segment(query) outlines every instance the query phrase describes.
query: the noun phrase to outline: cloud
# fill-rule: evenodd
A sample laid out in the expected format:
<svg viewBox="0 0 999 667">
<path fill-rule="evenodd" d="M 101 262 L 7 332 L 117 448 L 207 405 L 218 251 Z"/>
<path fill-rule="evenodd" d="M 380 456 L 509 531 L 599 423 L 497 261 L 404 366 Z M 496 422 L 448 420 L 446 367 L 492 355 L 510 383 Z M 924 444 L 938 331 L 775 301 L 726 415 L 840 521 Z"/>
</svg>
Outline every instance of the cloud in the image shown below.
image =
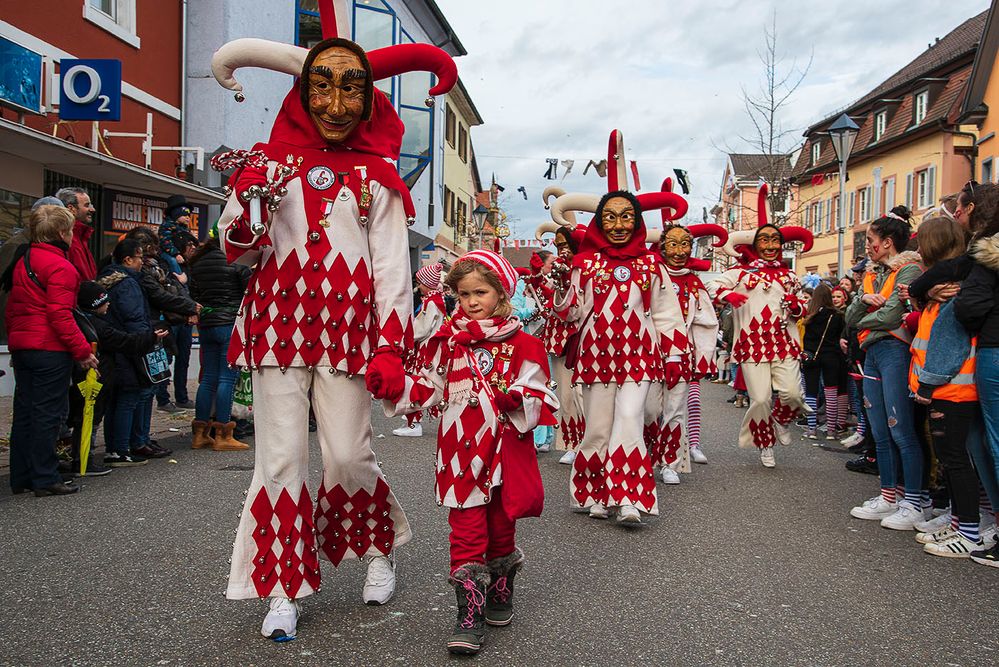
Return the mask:
<svg viewBox="0 0 999 667">
<path fill-rule="evenodd" d="M 617 127 L 624 133 L 627 158 L 638 161 L 643 190 L 654 190 L 675 167 L 688 170 L 693 185 L 688 216 L 697 218 L 717 201 L 725 160 L 724 150 L 756 152 L 739 138 L 753 133 L 740 96 L 742 86 L 754 92 L 764 76 L 758 53 L 764 46 L 764 28 L 777 13 L 778 47 L 786 66 L 812 64 L 805 79 L 780 119 L 796 142 L 804 128 L 863 95 L 963 21 L 988 8 L 988 0 L 952 0 L 943 14 L 937 2 L 845 0 L 835 4 L 722 0 L 683 3 L 648 0 L 609 2 L 602 0 L 508 0 L 494 7 L 466 0 L 436 0 L 470 54 L 458 60 L 460 75 L 486 123 L 471 132 L 483 181 L 493 174 L 507 189 L 502 201 L 515 237 L 533 237 L 534 228 L 548 216 L 541 204 L 541 191 L 553 182 L 544 179 L 545 158 L 575 159 L 573 173 L 560 184 L 570 191 L 600 193 L 606 184 L 592 173 L 581 176 L 587 160 L 606 157 L 608 132 Z M 515 190 L 521 184 L 528 189 L 528 202 Z"/>
</svg>

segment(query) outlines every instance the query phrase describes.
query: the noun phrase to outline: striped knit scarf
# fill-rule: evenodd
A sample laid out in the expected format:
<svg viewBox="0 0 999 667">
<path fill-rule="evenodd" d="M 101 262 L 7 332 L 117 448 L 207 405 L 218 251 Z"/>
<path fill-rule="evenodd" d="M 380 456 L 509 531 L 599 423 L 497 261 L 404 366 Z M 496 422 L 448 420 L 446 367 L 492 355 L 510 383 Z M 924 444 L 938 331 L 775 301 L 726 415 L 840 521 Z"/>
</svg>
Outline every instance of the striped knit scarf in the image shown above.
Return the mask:
<svg viewBox="0 0 999 667">
<path fill-rule="evenodd" d="M 450 366 L 447 377 L 445 401 L 466 403 L 473 395 L 475 375 L 470 367 L 470 363 L 476 363 L 472 357 L 472 347 L 484 341 L 499 342 L 507 339 L 521 329 L 522 323 L 517 317 L 501 318 L 490 318 L 475 321 L 459 310 L 454 315 L 451 324 L 453 333 L 450 338 L 450 343 L 453 350 Z"/>
</svg>

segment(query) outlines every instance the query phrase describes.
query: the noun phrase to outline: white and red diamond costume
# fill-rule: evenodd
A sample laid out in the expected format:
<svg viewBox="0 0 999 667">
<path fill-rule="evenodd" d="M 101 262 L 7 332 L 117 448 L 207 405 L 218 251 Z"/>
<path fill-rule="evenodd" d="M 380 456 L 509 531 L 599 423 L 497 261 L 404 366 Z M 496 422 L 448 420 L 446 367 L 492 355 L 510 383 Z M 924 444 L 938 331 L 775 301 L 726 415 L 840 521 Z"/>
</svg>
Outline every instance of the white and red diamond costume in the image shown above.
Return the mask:
<svg viewBox="0 0 999 667">
<path fill-rule="evenodd" d="M 381 472 L 371 447 L 370 398 L 363 375 L 370 366 L 397 368 L 401 383 L 401 356 L 412 344 L 412 308 L 406 220 L 414 214 L 410 197 L 391 160 L 397 158 L 404 128 L 390 102 L 376 88 L 364 119 L 342 143 L 329 143 L 316 128 L 297 80 L 276 118 L 269 141 L 255 146 L 251 153 L 224 158 L 226 167 L 239 167 L 229 182 L 234 191 L 218 223 L 229 259 L 256 266 L 230 344 L 229 361 L 252 369 L 255 400 L 256 464 L 236 536 L 226 597 L 236 599 L 262 597 L 298 599 L 314 593 L 320 585 L 319 556 L 337 565 L 345 559 L 385 555 L 411 538 L 410 524 Z M 240 92 L 231 72 L 241 65 L 261 66 L 299 76 L 314 54 L 340 45 L 324 40 L 313 51 L 257 40 L 238 40 L 222 47 L 213 58 L 213 70 L 221 85 Z M 375 80 L 428 65 L 442 80 L 432 93 L 446 92 L 456 79 L 454 64 L 445 53 L 428 45 L 408 45 L 403 52 L 392 47 L 368 54 L 369 71 L 358 76 Z M 323 460 L 323 476 L 314 502 L 309 489 L 308 421 L 311 397 Z M 346 34 L 333 18 L 332 3 L 322 3 L 324 37 Z M 253 219 L 252 193 L 262 194 L 268 214 L 265 224 Z"/>
<path fill-rule="evenodd" d="M 802 350 L 796 320 L 804 314 L 804 304 L 797 296 L 801 286 L 795 274 L 779 260 L 766 261 L 756 256 L 752 242 L 757 231 L 733 232 L 724 250 L 732 256 L 740 258 L 740 264 L 709 283 L 706 288 L 716 302 L 733 304 L 734 332 L 732 360 L 739 364 L 750 398 L 750 406 L 745 415 L 739 435 L 739 447 L 769 449 L 779 440 L 786 444 L 790 441 L 786 426 L 805 408 L 800 381 L 799 355 Z M 802 241 L 805 253 L 812 247 L 812 234 L 804 228 L 785 226 L 779 229 L 783 242 Z M 759 229 L 775 227 L 767 223 L 767 188 L 765 184 L 760 189 L 758 205 Z M 778 394 L 777 401 L 772 401 L 773 391 Z"/>
<path fill-rule="evenodd" d="M 447 318 L 441 279 L 443 268 L 441 263 L 434 263 L 423 267 L 416 272 L 416 279 L 419 285 L 428 289 L 422 294 L 419 312 L 413 317 L 414 348 L 407 359 L 407 372 L 414 372 L 419 369 L 429 340 L 442 326 Z M 407 423 L 409 427 L 422 422 L 423 411 L 414 411 L 406 415 Z M 425 411 L 431 418 L 439 416 L 438 407 L 432 406 Z"/>
<path fill-rule="evenodd" d="M 710 261 L 690 257 L 682 268 L 676 269 L 664 263 L 678 297 L 690 351 L 684 359 L 685 366 L 683 378 L 673 389 L 667 390 L 662 384 L 654 385 L 649 397 L 648 415 L 662 416 L 646 426 L 646 437 L 650 447 L 653 465 L 672 468 L 677 472 L 687 473 L 691 471 L 690 458 L 691 434 L 696 434 L 695 445 L 699 443 L 700 421 L 700 379 L 716 372 L 714 356 L 719 324 L 710 296 L 697 273 L 710 269 Z M 718 237 L 715 247 L 724 246 L 729 234 L 720 226 L 709 224 L 696 224 L 685 228 L 694 239 L 709 235 Z M 667 210 L 663 210 L 663 222 L 668 225 L 672 219 Z M 672 191 L 671 180 L 667 178 L 662 191 Z M 649 235 L 658 241 L 659 230 Z"/>
<path fill-rule="evenodd" d="M 660 258 L 646 248 L 646 231 L 640 212 L 670 205 L 680 217 L 686 212 L 686 202 L 676 194 L 658 192 L 638 196 L 634 230 L 625 246 L 612 245 L 597 218 L 589 225 L 579 254 L 574 257 L 568 289 L 554 301 L 557 315 L 579 327 L 578 351 L 574 365 L 574 381 L 582 385 L 586 429 L 574 461 L 570 484 L 572 503 L 578 508 L 631 506 L 651 515 L 658 515 L 658 501 L 650 456 L 643 438 L 645 404 L 651 384 L 670 379 L 671 386 L 679 379 L 681 359 L 689 349 L 678 299 Z M 562 225 L 569 225 L 563 214 L 569 210 L 597 213 L 600 197 L 569 194 L 557 198 L 551 207 L 553 220 Z M 627 185 L 621 136 L 615 129 L 609 141 L 609 191 L 616 193 Z"/>
</svg>

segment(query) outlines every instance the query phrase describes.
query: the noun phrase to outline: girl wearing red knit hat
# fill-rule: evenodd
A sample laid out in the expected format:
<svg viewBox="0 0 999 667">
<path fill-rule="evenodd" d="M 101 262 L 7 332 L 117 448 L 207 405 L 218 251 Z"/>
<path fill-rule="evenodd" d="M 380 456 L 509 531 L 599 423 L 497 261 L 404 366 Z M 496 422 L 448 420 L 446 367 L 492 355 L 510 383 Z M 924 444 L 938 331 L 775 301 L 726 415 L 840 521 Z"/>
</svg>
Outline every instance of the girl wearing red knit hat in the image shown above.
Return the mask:
<svg viewBox="0 0 999 667">
<path fill-rule="evenodd" d="M 444 264 L 437 262 L 420 268 L 416 273 L 417 287 L 422 297 L 420 307 L 413 319 L 414 342 L 415 346 L 410 356 L 407 370 L 416 371 L 419 367 L 426 348 L 426 343 L 440 328 L 446 320 L 446 308 L 444 303 L 441 278 Z M 393 430 L 393 434 L 400 437 L 419 437 L 423 436 L 422 421 L 423 412 L 417 411 L 406 415 L 407 425 Z M 437 408 L 433 407 L 428 410 L 431 417 L 437 417 Z"/>
<path fill-rule="evenodd" d="M 510 263 L 495 253 L 478 249 L 459 258 L 445 280 L 460 302 L 451 320 L 429 339 L 419 375 L 408 375 L 403 393 L 384 404 L 387 416 L 440 404 L 443 411 L 439 430 L 436 463 L 436 493 L 438 505 L 450 507 L 450 581 L 456 591 L 458 616 L 447 648 L 454 654 L 475 654 L 482 646 L 486 624 L 497 626 L 509 625 L 513 616 L 513 580 L 525 557 L 514 541 L 517 518 L 540 515 L 543 505 L 543 487 L 530 432 L 539 424 L 554 424 L 558 401 L 550 387 L 546 351 L 539 340 L 523 332 L 521 322 L 513 316 L 510 301 L 518 276 Z"/>
</svg>

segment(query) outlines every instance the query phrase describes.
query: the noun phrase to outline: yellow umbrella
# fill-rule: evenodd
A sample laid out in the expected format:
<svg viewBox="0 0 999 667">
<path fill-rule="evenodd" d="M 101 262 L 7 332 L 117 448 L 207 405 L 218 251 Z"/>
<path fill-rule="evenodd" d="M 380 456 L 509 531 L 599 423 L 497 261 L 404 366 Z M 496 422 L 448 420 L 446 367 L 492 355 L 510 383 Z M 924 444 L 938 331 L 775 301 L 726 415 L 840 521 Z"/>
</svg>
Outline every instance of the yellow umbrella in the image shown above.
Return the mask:
<svg viewBox="0 0 999 667">
<path fill-rule="evenodd" d="M 81 468 L 80 475 L 85 477 L 91 444 L 94 418 L 94 409 L 96 398 L 103 386 L 97 379 L 97 369 L 88 369 L 85 379 L 77 385 L 84 399 L 84 409 L 81 430 L 80 456 Z M 97 344 L 93 343 L 91 348 L 96 355 Z"/>
</svg>

